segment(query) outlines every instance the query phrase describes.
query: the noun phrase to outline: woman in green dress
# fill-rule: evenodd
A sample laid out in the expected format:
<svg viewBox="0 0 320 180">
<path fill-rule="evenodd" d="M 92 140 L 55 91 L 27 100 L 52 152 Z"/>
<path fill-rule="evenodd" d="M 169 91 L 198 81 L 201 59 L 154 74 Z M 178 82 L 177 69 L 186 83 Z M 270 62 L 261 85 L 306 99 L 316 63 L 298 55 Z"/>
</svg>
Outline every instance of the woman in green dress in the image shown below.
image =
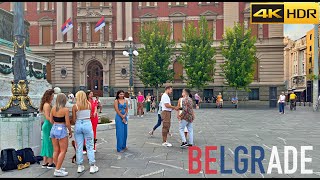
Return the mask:
<svg viewBox="0 0 320 180">
<path fill-rule="evenodd" d="M 151 103 L 151 96 L 149 92 L 148 95 L 146 97 L 146 103 L 147 101 L 146 106 L 146 112 L 149 112 L 150 111 Z"/>
<path fill-rule="evenodd" d="M 50 137 L 50 133 L 52 126 L 50 122 L 51 103 L 54 97 L 54 90 L 50 89 L 44 93 L 44 94 L 41 100 L 40 107 L 40 112 L 42 113 L 44 120 L 42 127 L 42 139 L 41 150 L 40 155 L 43 156 L 43 161 L 42 168 L 46 168 L 51 169 L 55 168 L 55 164 L 53 162 L 53 147 L 52 142 Z"/>
</svg>

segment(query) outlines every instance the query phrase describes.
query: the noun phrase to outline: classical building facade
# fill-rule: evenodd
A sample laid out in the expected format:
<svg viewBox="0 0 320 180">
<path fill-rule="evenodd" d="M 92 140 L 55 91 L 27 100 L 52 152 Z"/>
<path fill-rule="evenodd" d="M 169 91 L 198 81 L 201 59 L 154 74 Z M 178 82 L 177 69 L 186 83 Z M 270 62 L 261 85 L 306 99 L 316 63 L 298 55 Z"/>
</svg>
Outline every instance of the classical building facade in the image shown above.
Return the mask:
<svg viewBox="0 0 320 180">
<path fill-rule="evenodd" d="M 180 42 L 183 38 L 182 30 L 189 23 L 194 22 L 197 26 L 200 16 L 205 16 L 209 23 L 209 27 L 214 30 L 214 40 L 213 47 L 217 47 L 215 81 L 210 83 L 203 93 L 205 97 L 215 95 L 219 92 L 223 92 L 226 97 L 231 90 L 224 86 L 225 79 L 219 75 L 221 71 L 220 65 L 224 60 L 219 49 L 219 44 L 226 29 L 233 26 L 235 22 L 243 23 L 246 28 L 251 28 L 253 36 L 257 36 L 257 54 L 258 60 L 255 65 L 256 71 L 253 82 L 250 86 L 251 93 L 243 92 L 241 96 L 246 96 L 250 100 L 267 100 L 272 99 L 285 89 L 284 84 L 283 25 L 279 24 L 262 25 L 250 24 L 250 4 L 245 2 L 25 2 L 25 17 L 30 23 L 30 46 L 33 52 L 50 59 L 51 69 L 51 78 L 47 80 L 55 86 L 59 86 L 64 91 L 76 91 L 80 89 L 91 89 L 99 96 L 113 96 L 118 89 L 127 90 L 129 85 L 129 58 L 121 54 L 129 43 L 128 37 L 132 36 L 135 46 L 142 47 L 137 36 L 143 22 L 155 20 L 168 22 L 172 31 L 171 38 L 176 41 L 175 51 L 172 61 L 172 67 L 177 74 L 185 74 L 183 68 L 175 59 L 179 55 L 181 46 Z M 174 99 L 178 98 L 186 83 L 181 80 L 179 76 L 174 76 Z M 60 29 L 63 23 L 71 17 L 74 28 L 63 36 Z M 134 75 L 134 82 L 135 92 L 140 91 L 147 93 L 153 89 L 146 89 L 138 78 Z M 107 24 L 101 31 L 94 32 L 95 24 L 104 15 Z M 0 7 L 9 11 L 14 8 L 11 2 L 1 3 Z"/>
<path fill-rule="evenodd" d="M 284 50 L 284 60 L 285 70 L 284 68 L 285 75 L 285 79 L 287 83 L 287 91 L 294 91 L 298 96 L 298 98 L 302 98 L 301 100 L 305 99 L 306 92 L 307 74 L 307 45 L 306 41 L 307 37 L 306 35 L 301 38 L 294 41 L 288 38 L 285 38 L 284 42 L 286 46 Z"/>
<path fill-rule="evenodd" d="M 311 80 L 311 76 L 315 73 L 313 73 L 314 63 L 314 29 L 310 29 L 306 34 L 307 51 L 307 79 L 310 80 Z M 319 31 L 320 33 L 320 30 Z M 319 67 L 319 64 L 318 65 Z"/>
</svg>

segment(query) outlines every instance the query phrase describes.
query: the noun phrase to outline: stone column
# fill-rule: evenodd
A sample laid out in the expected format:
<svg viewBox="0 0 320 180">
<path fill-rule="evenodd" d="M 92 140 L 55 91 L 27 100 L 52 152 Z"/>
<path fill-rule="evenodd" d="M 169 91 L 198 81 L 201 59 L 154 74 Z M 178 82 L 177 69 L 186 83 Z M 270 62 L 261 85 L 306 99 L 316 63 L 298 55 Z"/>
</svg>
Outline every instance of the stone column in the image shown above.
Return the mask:
<svg viewBox="0 0 320 180">
<path fill-rule="evenodd" d="M 110 52 L 104 51 L 103 52 L 103 88 L 104 86 L 103 91 L 103 95 L 107 97 L 109 96 L 109 86 L 110 82 L 109 84 L 110 68 L 109 70 L 110 60 L 111 56 L 112 56 Z"/>
<path fill-rule="evenodd" d="M 105 27 L 104 26 L 101 30 L 100 28 L 100 41 L 98 42 L 104 42 L 104 31 Z"/>
<path fill-rule="evenodd" d="M 10 2 L 10 10 L 12 13 L 13 10 L 14 2 Z"/>
<path fill-rule="evenodd" d="M 125 11 L 126 9 L 125 14 L 126 12 L 125 16 L 127 17 L 125 17 L 126 21 L 126 35 L 125 39 L 127 40 L 129 36 L 130 37 L 131 36 L 132 38 L 132 2 L 125 2 Z"/>
<path fill-rule="evenodd" d="M 213 40 L 216 40 L 216 28 L 217 30 L 216 25 L 217 21 L 215 18 L 213 21 Z"/>
<path fill-rule="evenodd" d="M 40 10 L 40 2 L 37 2 L 37 12 L 41 11 Z"/>
<path fill-rule="evenodd" d="M 117 41 L 122 41 L 123 39 L 123 27 L 122 22 L 123 24 L 122 17 L 122 2 L 117 2 L 117 17 L 116 21 L 117 25 Z"/>
<path fill-rule="evenodd" d="M 50 28 L 50 44 L 53 45 L 53 26 L 51 23 Z"/>
<path fill-rule="evenodd" d="M 109 40 L 110 42 L 113 41 L 113 33 L 112 24 L 112 20 L 109 25 Z"/>
<path fill-rule="evenodd" d="M 74 2 L 67 2 L 67 19 L 71 18 L 71 21 L 73 21 L 72 10 L 72 3 Z M 67 34 L 67 42 L 73 42 L 73 29 L 72 29 L 68 31 Z"/>
<path fill-rule="evenodd" d="M 82 32 L 83 34 L 82 29 L 82 23 L 78 23 L 78 29 L 77 27 L 78 37 L 78 42 L 82 42 Z"/>
<path fill-rule="evenodd" d="M 91 33 L 90 23 L 88 22 L 86 22 L 86 28 L 87 38 L 87 42 L 91 42 L 91 35 L 92 31 Z"/>
<path fill-rule="evenodd" d="M 86 80 L 85 73 L 84 59 L 84 55 L 83 51 L 80 51 L 79 54 L 79 59 L 78 57 L 79 63 L 80 79 L 80 87 L 84 88 L 85 86 L 85 78 Z"/>
<path fill-rule="evenodd" d="M 43 39 L 42 34 L 42 27 L 43 26 L 39 25 L 39 45 L 42 45 L 42 37 Z"/>
<path fill-rule="evenodd" d="M 44 9 L 45 11 L 48 10 L 48 2 L 43 2 L 44 4 Z"/>
<path fill-rule="evenodd" d="M 63 2 L 57 2 L 57 10 L 56 17 L 57 21 L 56 19 L 57 23 L 57 38 L 56 42 L 63 42 L 63 35 L 61 31 L 61 27 L 63 23 Z"/>
</svg>

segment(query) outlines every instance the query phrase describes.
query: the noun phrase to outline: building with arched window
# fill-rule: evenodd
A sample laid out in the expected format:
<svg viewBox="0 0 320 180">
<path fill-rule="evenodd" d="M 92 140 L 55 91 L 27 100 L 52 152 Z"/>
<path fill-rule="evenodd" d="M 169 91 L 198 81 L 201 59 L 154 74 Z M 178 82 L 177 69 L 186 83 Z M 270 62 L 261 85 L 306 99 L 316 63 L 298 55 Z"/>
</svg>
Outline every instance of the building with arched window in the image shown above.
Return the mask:
<svg viewBox="0 0 320 180">
<path fill-rule="evenodd" d="M 251 28 L 253 36 L 257 36 L 257 55 L 258 59 L 255 68 L 254 82 L 250 85 L 251 93 L 242 92 L 242 96 L 246 96 L 251 100 L 268 100 L 271 94 L 277 94 L 284 90 L 283 43 L 283 24 L 250 24 L 250 3 L 244 2 L 25 2 L 25 17 L 30 23 L 30 47 L 33 52 L 50 60 L 51 68 L 51 81 L 53 86 L 58 86 L 65 92 L 70 91 L 74 92 L 80 89 L 92 89 L 97 95 L 112 96 L 119 89 L 127 90 L 129 86 L 129 58 L 121 54 L 125 46 L 129 44 L 128 37 L 132 36 L 136 46 L 140 48 L 138 33 L 143 23 L 155 19 L 168 23 L 172 32 L 171 38 L 177 42 L 175 55 L 179 55 L 180 43 L 184 38 L 182 32 L 187 23 L 194 22 L 197 26 L 200 16 L 205 16 L 214 32 L 213 36 L 214 42 L 212 46 L 217 48 L 216 63 L 216 70 L 213 75 L 215 80 L 208 85 L 202 94 L 210 96 L 219 92 L 225 92 L 232 91 L 224 85 L 225 79 L 220 75 L 221 71 L 220 64 L 224 61 L 219 49 L 219 45 L 226 28 L 233 26 L 235 22 L 242 23 L 245 28 Z M 186 75 L 181 65 L 172 58 L 172 67 L 176 73 L 173 85 L 177 95 L 186 84 L 180 77 Z M 72 18 L 73 28 L 65 36 L 61 32 L 61 26 L 68 18 Z M 153 89 L 145 89 L 138 77 L 134 75 L 134 82 L 135 92 Z M 102 30 L 95 32 L 94 27 L 103 15 L 107 24 Z M 8 11 L 12 10 L 13 3 L 3 2 L 0 7 Z"/>
</svg>

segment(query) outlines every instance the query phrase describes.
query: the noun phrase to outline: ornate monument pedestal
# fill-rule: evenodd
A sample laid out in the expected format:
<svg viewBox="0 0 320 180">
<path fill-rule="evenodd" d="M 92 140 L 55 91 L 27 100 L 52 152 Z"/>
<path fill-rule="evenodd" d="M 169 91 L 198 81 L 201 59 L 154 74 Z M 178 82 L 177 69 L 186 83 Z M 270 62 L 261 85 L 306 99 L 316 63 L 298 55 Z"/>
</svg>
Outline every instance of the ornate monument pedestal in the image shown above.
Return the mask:
<svg viewBox="0 0 320 180">
<path fill-rule="evenodd" d="M 24 19 L 24 14 L 23 2 L 14 2 L 13 27 L 13 33 L 14 37 L 13 48 L 14 58 L 12 70 L 13 70 L 13 79 L 11 82 L 11 96 L 5 106 L 0 108 L 1 109 L 0 126 L 0 149 L 11 148 L 19 149 L 28 147 L 33 149 L 35 155 L 39 155 L 41 147 L 41 118 L 37 114 L 38 109 L 33 104 L 29 95 L 29 86 L 30 82 L 27 78 L 26 62 L 26 55 L 25 51 L 27 46 Z"/>
<path fill-rule="evenodd" d="M 40 155 L 41 145 L 41 117 L 33 117 L 29 116 L 31 117 L 0 117 L 0 134 L 1 132 L 0 141 L 0 149 L 11 148 L 15 148 L 16 150 L 29 147 L 33 149 L 35 156 L 36 156 Z"/>
</svg>

